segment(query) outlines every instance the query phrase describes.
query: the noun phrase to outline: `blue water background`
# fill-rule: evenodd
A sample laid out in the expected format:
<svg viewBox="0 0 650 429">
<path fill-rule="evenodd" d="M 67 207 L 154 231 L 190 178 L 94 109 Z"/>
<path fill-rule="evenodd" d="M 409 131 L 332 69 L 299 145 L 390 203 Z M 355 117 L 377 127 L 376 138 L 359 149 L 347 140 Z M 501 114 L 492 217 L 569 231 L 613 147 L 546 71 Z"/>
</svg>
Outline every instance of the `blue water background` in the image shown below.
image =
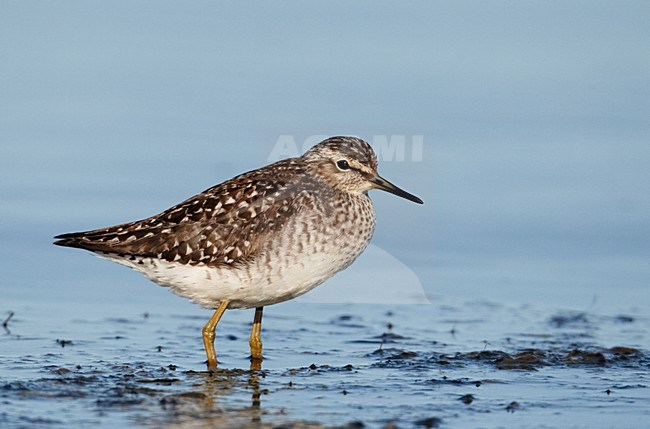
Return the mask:
<svg viewBox="0 0 650 429">
<path fill-rule="evenodd" d="M 383 175 L 426 200 L 423 207 L 374 192 L 379 221 L 374 243 L 416 272 L 428 294 L 484 297 L 499 301 L 548 303 L 615 311 L 650 308 L 648 285 L 650 278 L 650 57 L 648 53 L 650 6 L 647 2 L 390 2 L 278 3 L 72 2 L 3 2 L 1 7 L 0 124 L 0 287 L 5 302 L 27 300 L 37 307 L 56 298 L 58 311 L 73 311 L 80 300 L 130 296 L 130 302 L 175 299 L 152 287 L 138 287 L 147 281 L 82 253 L 51 247 L 51 236 L 146 217 L 212 185 L 265 163 L 281 136 L 292 136 L 299 147 L 313 135 L 404 136 L 407 148 L 404 162 L 385 156 L 380 167 Z M 423 136 L 422 160 L 408 156 L 413 136 Z"/>
</svg>

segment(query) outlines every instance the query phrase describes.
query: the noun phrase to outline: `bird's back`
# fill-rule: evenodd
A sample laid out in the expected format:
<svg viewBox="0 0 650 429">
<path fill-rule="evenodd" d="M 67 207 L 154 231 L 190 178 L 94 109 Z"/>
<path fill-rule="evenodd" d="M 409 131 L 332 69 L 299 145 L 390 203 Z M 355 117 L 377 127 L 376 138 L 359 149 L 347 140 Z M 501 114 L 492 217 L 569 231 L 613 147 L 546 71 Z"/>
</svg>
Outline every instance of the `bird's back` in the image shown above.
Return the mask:
<svg viewBox="0 0 650 429">
<path fill-rule="evenodd" d="M 254 256 L 266 238 L 279 230 L 286 221 L 299 207 L 292 203 L 299 197 L 300 190 L 295 179 L 305 174 L 299 159 L 289 159 L 241 175 L 211 188 L 180 203 L 159 214 L 142 220 L 89 231 L 65 234 L 56 237 L 56 245 L 80 248 L 103 254 L 117 254 L 126 257 L 132 256 L 151 257 L 183 264 L 203 264 L 217 266 L 241 263 Z"/>
</svg>

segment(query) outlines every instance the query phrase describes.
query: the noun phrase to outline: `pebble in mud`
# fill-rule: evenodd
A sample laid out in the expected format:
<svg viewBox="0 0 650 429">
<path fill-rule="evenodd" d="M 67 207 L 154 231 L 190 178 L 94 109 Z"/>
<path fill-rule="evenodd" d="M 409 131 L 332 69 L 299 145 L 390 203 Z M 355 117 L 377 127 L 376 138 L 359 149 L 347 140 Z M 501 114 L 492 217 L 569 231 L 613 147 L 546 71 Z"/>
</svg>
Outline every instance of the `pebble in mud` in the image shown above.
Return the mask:
<svg viewBox="0 0 650 429">
<path fill-rule="evenodd" d="M 637 349 L 629 347 L 616 346 L 609 349 L 609 352 L 615 355 L 639 355 L 641 352 Z"/>
<path fill-rule="evenodd" d="M 505 407 L 505 410 L 510 413 L 513 413 L 520 408 L 520 404 L 518 402 L 514 401 L 513 401 Z"/>
<path fill-rule="evenodd" d="M 605 365 L 607 362 L 607 360 L 603 354 L 599 352 L 593 352 L 578 350 L 577 349 L 569 352 L 565 361 L 566 363 L 571 364 L 594 365 Z"/>
<path fill-rule="evenodd" d="M 537 367 L 547 365 L 547 363 L 544 359 L 545 353 L 539 350 L 528 350 L 518 353 L 513 356 L 506 356 L 495 360 L 497 368 L 503 370 L 517 370 L 536 371 Z"/>
<path fill-rule="evenodd" d="M 438 428 L 442 422 L 441 418 L 435 417 L 430 417 L 428 418 L 422 419 L 415 422 L 415 426 L 420 426 L 429 429 L 434 428 Z"/>
<path fill-rule="evenodd" d="M 474 401 L 475 397 L 471 394 L 468 394 L 464 395 L 459 398 L 458 399 L 465 404 L 469 405 L 470 404 Z"/>
</svg>

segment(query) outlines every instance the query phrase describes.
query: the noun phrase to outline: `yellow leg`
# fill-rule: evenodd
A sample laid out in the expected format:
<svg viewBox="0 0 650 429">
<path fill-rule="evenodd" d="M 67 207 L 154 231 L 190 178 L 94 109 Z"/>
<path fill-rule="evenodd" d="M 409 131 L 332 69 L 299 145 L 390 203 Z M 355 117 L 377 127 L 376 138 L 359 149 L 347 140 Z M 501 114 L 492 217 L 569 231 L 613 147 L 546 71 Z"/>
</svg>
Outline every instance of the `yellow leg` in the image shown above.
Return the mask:
<svg viewBox="0 0 650 429">
<path fill-rule="evenodd" d="M 203 342 L 207 357 L 207 365 L 209 370 L 215 369 L 217 366 L 217 360 L 214 345 L 216 327 L 222 316 L 229 304 L 229 301 L 225 300 L 220 302 L 215 312 L 203 328 L 202 332 Z"/>
<path fill-rule="evenodd" d="M 256 309 L 249 342 L 251 351 L 251 357 L 252 361 L 258 361 L 258 362 L 262 360 L 262 350 L 261 331 L 261 327 L 263 311 L 263 307 L 257 307 Z"/>
</svg>

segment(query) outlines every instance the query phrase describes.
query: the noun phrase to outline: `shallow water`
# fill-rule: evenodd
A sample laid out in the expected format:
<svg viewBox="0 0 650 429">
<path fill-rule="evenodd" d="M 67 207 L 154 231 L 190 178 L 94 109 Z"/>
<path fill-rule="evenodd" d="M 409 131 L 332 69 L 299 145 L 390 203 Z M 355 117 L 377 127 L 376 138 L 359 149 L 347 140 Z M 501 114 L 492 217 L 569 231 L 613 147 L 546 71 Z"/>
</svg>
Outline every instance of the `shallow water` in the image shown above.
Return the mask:
<svg viewBox="0 0 650 429">
<path fill-rule="evenodd" d="M 200 329 L 210 315 L 179 298 L 156 293 L 152 285 L 153 302 L 137 310 L 138 297 L 121 309 L 81 306 L 72 314 L 45 314 L 40 307 L 13 301 L 14 314 L 0 340 L 0 377 L 2 381 L 0 423 L 5 427 L 210 427 L 222 425 L 246 427 L 319 427 L 323 426 L 378 427 L 635 427 L 650 414 L 647 405 L 650 398 L 648 317 L 636 313 L 600 314 L 594 311 L 551 311 L 530 305 L 509 305 L 483 300 L 456 300 L 434 295 L 430 305 L 386 305 L 289 303 L 266 308 L 263 329 L 265 359 L 260 370 L 249 369 L 247 338 L 253 311 L 228 311 L 218 328 L 216 345 L 221 367 L 214 373 L 205 372 Z"/>
</svg>

